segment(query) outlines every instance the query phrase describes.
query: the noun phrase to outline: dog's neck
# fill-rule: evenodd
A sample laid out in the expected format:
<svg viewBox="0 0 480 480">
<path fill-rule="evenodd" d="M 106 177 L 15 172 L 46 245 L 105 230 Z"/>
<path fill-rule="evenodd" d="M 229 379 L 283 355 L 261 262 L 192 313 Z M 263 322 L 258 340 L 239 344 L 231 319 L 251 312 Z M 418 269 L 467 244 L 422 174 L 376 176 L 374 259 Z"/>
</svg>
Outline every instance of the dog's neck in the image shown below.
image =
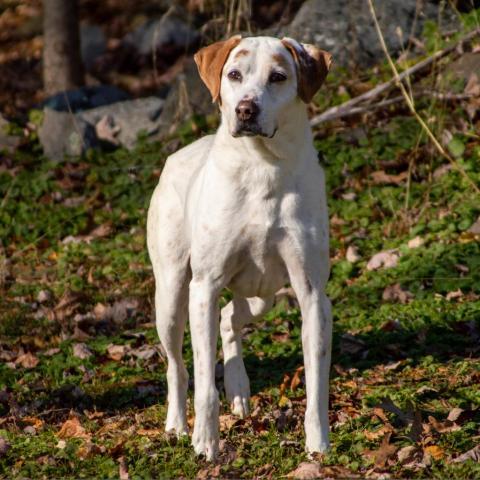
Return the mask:
<svg viewBox="0 0 480 480">
<path fill-rule="evenodd" d="M 229 131 L 226 122 L 222 121 L 216 135 L 216 141 L 233 146 L 239 153 L 243 153 L 243 161 L 264 162 L 273 163 L 277 165 L 284 162 L 289 163 L 316 156 L 313 144 L 313 134 L 309 124 L 306 106 L 302 103 L 298 102 L 287 109 L 279 120 L 277 130 L 271 138 L 260 136 L 246 136 L 234 138 Z"/>
</svg>

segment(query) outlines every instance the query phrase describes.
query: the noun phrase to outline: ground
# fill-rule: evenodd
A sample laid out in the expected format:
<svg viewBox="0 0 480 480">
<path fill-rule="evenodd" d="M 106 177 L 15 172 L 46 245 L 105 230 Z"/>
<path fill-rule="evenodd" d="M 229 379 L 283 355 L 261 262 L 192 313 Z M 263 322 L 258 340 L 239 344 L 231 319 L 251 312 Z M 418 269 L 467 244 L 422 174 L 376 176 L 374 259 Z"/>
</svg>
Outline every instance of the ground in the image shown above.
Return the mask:
<svg viewBox="0 0 480 480">
<path fill-rule="evenodd" d="M 431 146 L 418 124 L 402 106 L 367 119 L 359 117 L 349 123 L 316 130 L 316 145 L 327 174 L 331 232 L 332 273 L 328 288 L 334 311 L 334 342 L 330 388 L 331 452 L 310 462 L 304 452 L 303 420 L 305 397 L 300 337 L 301 315 L 288 289 L 269 314 L 245 331 L 244 354 L 252 389 L 252 416 L 242 421 L 231 416 L 224 397 L 221 358 L 217 370 L 221 404 L 221 456 L 215 465 L 195 457 L 188 438 L 178 440 L 164 434 L 166 391 L 165 362 L 153 324 L 153 279 L 145 244 L 146 209 L 167 154 L 215 127 L 216 118 L 193 118 L 170 140 L 158 145 L 141 141 L 134 152 L 92 153 L 54 165 L 42 157 L 33 130 L 18 153 L 4 155 L 0 169 L 0 259 L 3 265 L 0 274 L 0 478 L 141 478 L 277 477 L 289 474 L 305 479 L 307 472 L 334 477 L 467 478 L 479 477 L 480 401 L 480 278 L 479 195 L 456 166 L 462 168 L 473 182 L 480 185 L 480 150 L 477 124 L 467 117 L 462 105 L 419 100 L 417 107 L 450 150 L 454 167 Z M 344 100 L 347 73 L 334 74 L 316 101 L 321 107 Z M 190 376 L 193 368 L 189 334 L 184 349 Z M 366 81 L 371 86 L 387 74 L 386 68 Z M 193 421 L 192 391 L 190 387 L 189 422 Z M 222 303 L 231 295 L 225 290 Z"/>
</svg>

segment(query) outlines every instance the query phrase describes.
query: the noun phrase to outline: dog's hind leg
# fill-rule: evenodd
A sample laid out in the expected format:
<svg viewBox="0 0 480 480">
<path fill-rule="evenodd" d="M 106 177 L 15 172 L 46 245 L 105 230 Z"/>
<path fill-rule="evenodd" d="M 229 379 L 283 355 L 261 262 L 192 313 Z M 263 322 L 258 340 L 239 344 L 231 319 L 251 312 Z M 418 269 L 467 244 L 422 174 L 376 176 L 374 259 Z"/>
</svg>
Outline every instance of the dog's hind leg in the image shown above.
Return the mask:
<svg viewBox="0 0 480 480">
<path fill-rule="evenodd" d="M 220 326 L 224 359 L 224 378 L 225 390 L 227 399 L 230 403 L 233 414 L 237 415 L 241 418 L 245 418 L 249 412 L 249 403 L 250 391 L 249 380 L 245 368 L 242 356 L 242 346 L 241 329 L 246 324 L 252 322 L 265 314 L 272 307 L 273 303 L 274 297 L 265 299 L 257 297 L 247 298 L 234 297 L 221 311 L 221 322 Z"/>
<path fill-rule="evenodd" d="M 188 381 L 188 374 L 182 356 L 182 348 L 185 325 L 188 317 L 188 284 L 189 280 L 188 269 L 184 272 L 176 272 L 168 276 L 163 272 L 157 272 L 156 279 L 155 305 L 156 311 L 156 326 L 162 345 L 166 351 L 168 363 L 167 372 L 168 394 L 168 409 L 165 427 L 166 432 L 172 431 L 178 435 L 187 434 L 187 426 L 186 405 Z"/>
</svg>

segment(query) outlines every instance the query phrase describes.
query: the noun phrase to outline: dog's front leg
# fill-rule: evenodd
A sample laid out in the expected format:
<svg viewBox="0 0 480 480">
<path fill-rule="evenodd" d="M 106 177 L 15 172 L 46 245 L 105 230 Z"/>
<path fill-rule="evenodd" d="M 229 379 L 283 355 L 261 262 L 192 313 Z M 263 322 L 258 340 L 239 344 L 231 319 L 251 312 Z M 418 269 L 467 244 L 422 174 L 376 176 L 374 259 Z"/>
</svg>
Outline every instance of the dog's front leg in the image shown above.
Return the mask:
<svg viewBox="0 0 480 480">
<path fill-rule="evenodd" d="M 195 420 L 192 441 L 196 453 L 205 455 L 208 460 L 213 460 L 218 452 L 219 434 L 219 405 L 218 394 L 215 384 L 215 363 L 219 321 L 218 300 L 219 289 L 206 279 L 198 280 L 194 277 L 190 284 L 189 314 L 194 358 L 194 374 L 195 392 L 194 396 L 195 414 Z"/>
<path fill-rule="evenodd" d="M 316 268 L 311 268 L 315 262 L 314 259 L 309 266 L 309 272 L 293 259 L 293 255 L 287 263 L 291 283 L 299 301 L 302 317 L 302 341 L 305 369 L 307 404 L 305 419 L 306 449 L 308 453 L 323 452 L 329 450 L 329 423 L 328 414 L 329 374 L 331 354 L 332 322 L 330 301 L 326 295 L 324 289 L 328 273 L 328 258 Z"/>
</svg>

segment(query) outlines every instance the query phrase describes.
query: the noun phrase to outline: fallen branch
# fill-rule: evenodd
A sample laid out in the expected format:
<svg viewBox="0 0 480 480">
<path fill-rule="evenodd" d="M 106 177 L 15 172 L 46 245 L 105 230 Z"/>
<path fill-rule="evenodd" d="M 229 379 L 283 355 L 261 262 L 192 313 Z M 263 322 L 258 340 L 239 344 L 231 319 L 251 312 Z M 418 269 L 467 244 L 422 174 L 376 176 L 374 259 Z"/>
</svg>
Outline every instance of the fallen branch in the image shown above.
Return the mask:
<svg viewBox="0 0 480 480">
<path fill-rule="evenodd" d="M 338 118 L 342 116 L 349 115 L 348 112 L 359 104 L 365 102 L 370 101 L 392 88 L 399 82 L 408 77 L 424 69 L 436 61 L 448 55 L 460 46 L 476 37 L 480 35 L 480 28 L 477 28 L 463 37 L 457 42 L 437 52 L 431 56 L 417 63 L 388 81 L 379 85 L 365 93 L 354 98 L 338 106 L 330 108 L 321 114 L 316 116 L 311 119 L 310 123 L 313 127 L 318 125 L 333 118 Z"/>
<path fill-rule="evenodd" d="M 369 104 L 356 107 L 355 106 L 350 108 L 346 111 L 333 111 L 328 115 L 323 118 L 322 122 L 330 121 L 338 119 L 382 109 L 395 104 L 404 102 L 404 96 L 397 96 L 375 103 L 369 103 Z M 456 101 L 467 100 L 475 96 L 472 94 L 459 94 L 438 92 L 423 91 L 414 93 L 413 98 L 429 97 L 443 101 Z"/>
<path fill-rule="evenodd" d="M 450 156 L 437 139 L 431 130 L 416 110 L 413 101 L 401 80 L 401 75 L 398 71 L 388 51 L 376 14 L 372 0 L 368 0 L 369 7 L 379 39 L 380 43 L 394 76 L 393 80 L 395 84 L 400 90 L 408 107 L 415 118 L 421 126 L 441 155 L 447 159 L 452 165 L 467 181 L 478 194 L 480 194 L 480 189 L 470 177 L 461 165 Z M 480 28 L 469 33 L 470 39 L 472 34 L 478 35 L 480 32 Z"/>
</svg>

